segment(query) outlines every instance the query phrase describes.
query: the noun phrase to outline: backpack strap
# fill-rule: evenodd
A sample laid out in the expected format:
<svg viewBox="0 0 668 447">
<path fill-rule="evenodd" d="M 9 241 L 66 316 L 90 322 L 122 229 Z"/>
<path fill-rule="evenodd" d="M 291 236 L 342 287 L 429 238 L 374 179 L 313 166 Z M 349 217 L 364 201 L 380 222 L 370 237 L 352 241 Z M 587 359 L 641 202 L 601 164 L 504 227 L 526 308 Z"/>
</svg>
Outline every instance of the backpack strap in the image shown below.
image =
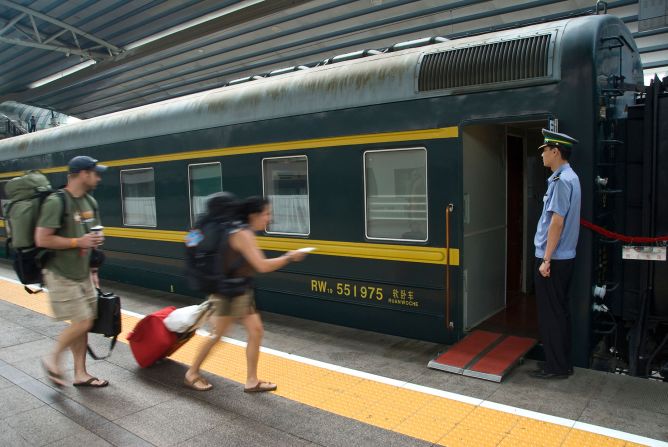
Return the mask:
<svg viewBox="0 0 668 447">
<path fill-rule="evenodd" d="M 58 197 L 59 197 L 61 201 L 62 207 L 60 222 L 60 228 L 62 229 L 65 221 L 65 217 L 67 214 L 67 201 L 66 196 L 67 194 L 65 190 L 61 188 L 61 189 L 56 190 L 54 194 Z"/>
<path fill-rule="evenodd" d="M 230 223 L 226 223 L 221 225 L 223 227 L 224 235 L 221 239 L 218 249 L 218 251 L 221 255 L 226 250 L 230 249 L 229 239 L 232 233 L 243 230 L 246 226 L 241 226 Z M 238 252 L 239 256 L 229 265 L 221 265 L 221 268 L 226 276 L 233 274 L 246 263 L 245 258 Z"/>
<path fill-rule="evenodd" d="M 16 202 L 12 200 L 3 211 L 3 214 L 6 228 L 5 231 L 5 258 L 9 259 L 10 249 L 10 245 L 12 237 L 11 238 L 12 231 L 9 216 L 10 211 L 13 206 Z"/>
<path fill-rule="evenodd" d="M 72 196 L 63 186 L 55 192 L 60 198 L 62 200 L 63 208 L 60 221 L 61 223 L 61 229 L 64 223 L 65 217 L 69 211 L 68 206 L 68 202 L 76 206 Z M 93 210 L 95 217 L 98 222 L 100 221 L 98 209 L 94 201 L 91 196 L 86 192 L 84 196 L 89 205 Z M 90 231 L 86 223 L 82 222 L 86 230 L 86 231 Z"/>
<path fill-rule="evenodd" d="M 8 258 L 9 256 L 9 245 L 11 241 L 11 236 L 12 232 L 11 225 L 9 217 L 10 211 L 13 206 L 17 201 L 11 201 L 3 211 L 6 229 L 5 232 L 5 257 Z"/>
<path fill-rule="evenodd" d="M 110 346 L 107 355 L 103 356 L 98 356 L 93 350 L 89 344 L 87 344 L 87 351 L 91 357 L 95 360 L 102 360 L 106 359 L 110 357 L 115 346 L 117 342 L 117 334 L 110 339 Z"/>
<path fill-rule="evenodd" d="M 243 231 L 246 227 L 235 222 L 228 222 L 224 227 L 224 235 L 221 239 L 218 250 L 219 254 L 218 258 L 220 263 L 220 270 L 223 274 L 225 279 L 225 284 L 232 289 L 237 288 L 242 286 L 246 288 L 253 286 L 253 276 L 235 276 L 238 270 L 248 263 L 243 254 L 232 249 L 230 243 L 230 236 L 238 231 Z M 223 252 L 234 252 L 236 257 L 226 264 L 226 257 Z"/>
</svg>

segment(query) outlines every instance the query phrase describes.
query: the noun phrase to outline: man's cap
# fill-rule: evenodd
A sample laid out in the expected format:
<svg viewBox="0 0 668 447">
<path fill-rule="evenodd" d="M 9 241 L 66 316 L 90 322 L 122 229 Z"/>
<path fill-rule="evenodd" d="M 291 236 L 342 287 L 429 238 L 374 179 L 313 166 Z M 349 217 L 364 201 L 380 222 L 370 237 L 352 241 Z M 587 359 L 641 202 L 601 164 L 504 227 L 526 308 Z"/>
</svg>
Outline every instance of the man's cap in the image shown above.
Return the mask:
<svg viewBox="0 0 668 447">
<path fill-rule="evenodd" d="M 69 169 L 69 173 L 77 173 L 81 171 L 85 171 L 94 170 L 99 173 L 106 171 L 107 167 L 103 165 L 97 164 L 98 160 L 88 156 L 76 156 L 69 161 L 68 165 Z"/>
<path fill-rule="evenodd" d="M 547 146 L 553 146 L 570 150 L 572 150 L 574 145 L 579 143 L 577 140 L 565 134 L 561 133 L 554 132 L 546 129 L 542 129 L 542 133 L 544 137 L 544 143 L 538 148 L 541 149 Z"/>
</svg>

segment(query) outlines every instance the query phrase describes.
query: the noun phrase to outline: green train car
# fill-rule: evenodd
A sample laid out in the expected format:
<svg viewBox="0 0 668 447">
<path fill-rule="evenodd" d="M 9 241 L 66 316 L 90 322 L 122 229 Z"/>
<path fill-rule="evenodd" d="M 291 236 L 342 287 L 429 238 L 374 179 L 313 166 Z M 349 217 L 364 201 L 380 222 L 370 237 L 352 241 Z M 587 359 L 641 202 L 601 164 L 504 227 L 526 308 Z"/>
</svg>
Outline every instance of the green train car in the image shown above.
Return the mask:
<svg viewBox="0 0 668 447">
<path fill-rule="evenodd" d="M 65 184 L 67 160 L 84 153 L 110 167 L 96 193 L 105 226 L 107 262 L 101 273 L 105 278 L 190 295 L 183 273 L 183 238 L 211 193 L 225 189 L 241 196 L 264 194 L 273 202 L 274 220 L 258 240 L 269 256 L 306 245 L 318 249 L 304 261 L 257 279 L 257 297 L 260 309 L 413 338 L 452 343 L 507 306 L 510 294 L 532 291 L 533 235 L 548 177 L 538 154 L 542 128 L 553 127 L 580 140 L 571 162 L 582 182 L 584 218 L 591 220 L 596 196 L 597 154 L 603 139 L 601 121 L 621 118 L 643 81 L 640 57 L 629 30 L 619 19 L 609 16 L 586 16 L 419 46 L 414 41 L 378 52 L 350 53 L 311 67 L 296 67 L 234 82 L 222 88 L 0 141 L 0 181 L 5 181 L 28 169 L 41 169 L 55 185 Z M 591 294 L 595 256 L 591 233 L 581 232 L 572 296 L 577 365 L 586 366 L 591 350 Z"/>
</svg>

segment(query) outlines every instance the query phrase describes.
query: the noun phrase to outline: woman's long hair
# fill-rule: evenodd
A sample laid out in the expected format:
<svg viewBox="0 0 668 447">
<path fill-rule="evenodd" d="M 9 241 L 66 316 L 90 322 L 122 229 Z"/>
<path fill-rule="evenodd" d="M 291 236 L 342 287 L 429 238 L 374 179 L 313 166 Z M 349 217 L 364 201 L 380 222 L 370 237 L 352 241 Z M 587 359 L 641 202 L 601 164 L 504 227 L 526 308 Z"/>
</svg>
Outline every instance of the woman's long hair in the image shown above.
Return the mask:
<svg viewBox="0 0 668 447">
<path fill-rule="evenodd" d="M 252 196 L 242 201 L 239 207 L 241 220 L 245 223 L 248 223 L 250 215 L 256 213 L 260 213 L 270 204 L 269 200 L 264 197 L 260 196 Z"/>
</svg>

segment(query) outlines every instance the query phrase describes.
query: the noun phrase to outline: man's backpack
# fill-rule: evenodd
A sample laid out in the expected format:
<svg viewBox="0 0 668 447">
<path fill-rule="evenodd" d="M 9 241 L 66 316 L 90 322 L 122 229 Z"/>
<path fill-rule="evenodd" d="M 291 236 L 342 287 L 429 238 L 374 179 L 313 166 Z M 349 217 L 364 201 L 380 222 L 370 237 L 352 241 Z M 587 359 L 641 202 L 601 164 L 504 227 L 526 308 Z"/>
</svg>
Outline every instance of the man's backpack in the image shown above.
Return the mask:
<svg viewBox="0 0 668 447">
<path fill-rule="evenodd" d="M 240 267 L 243 260 L 238 258 L 237 265 L 229 266 L 224 265 L 224 254 L 229 248 L 229 237 L 232 232 L 240 228 L 237 214 L 239 205 L 236 196 L 228 192 L 220 192 L 210 196 L 207 202 L 207 214 L 197 222 L 186 238 L 186 252 L 185 257 L 187 278 L 192 289 L 209 294 L 215 293 L 230 297 L 237 296 L 245 292 L 250 283 L 250 278 L 237 278 L 229 277 L 231 272 Z"/>
<path fill-rule="evenodd" d="M 5 184 L 5 191 L 9 201 L 5 204 L 4 211 L 7 235 L 6 244 L 6 253 L 9 253 L 9 245 L 14 251 L 14 268 L 20 281 L 24 284 L 30 284 L 41 283 L 41 258 L 45 254 L 45 250 L 35 246 L 34 237 L 35 227 L 38 219 L 41 206 L 45 199 L 54 192 L 47 178 L 40 171 L 32 170 L 22 176 L 13 178 Z"/>
<path fill-rule="evenodd" d="M 42 283 L 41 269 L 45 263 L 49 250 L 35 246 L 34 235 L 42 204 L 48 196 L 55 193 L 59 196 L 63 204 L 63 212 L 60 220 L 63 222 L 68 211 L 66 192 L 62 189 L 54 190 L 46 177 L 40 171 L 32 170 L 22 176 L 11 179 L 5 186 L 5 191 L 9 201 L 5 204 L 4 215 L 6 219 L 7 240 L 5 250 L 6 254 L 13 252 L 13 263 L 14 269 L 20 281 L 25 285 Z M 92 201 L 90 203 L 97 217 L 97 209 Z M 33 293 L 31 289 L 25 288 L 28 292 Z"/>
</svg>

